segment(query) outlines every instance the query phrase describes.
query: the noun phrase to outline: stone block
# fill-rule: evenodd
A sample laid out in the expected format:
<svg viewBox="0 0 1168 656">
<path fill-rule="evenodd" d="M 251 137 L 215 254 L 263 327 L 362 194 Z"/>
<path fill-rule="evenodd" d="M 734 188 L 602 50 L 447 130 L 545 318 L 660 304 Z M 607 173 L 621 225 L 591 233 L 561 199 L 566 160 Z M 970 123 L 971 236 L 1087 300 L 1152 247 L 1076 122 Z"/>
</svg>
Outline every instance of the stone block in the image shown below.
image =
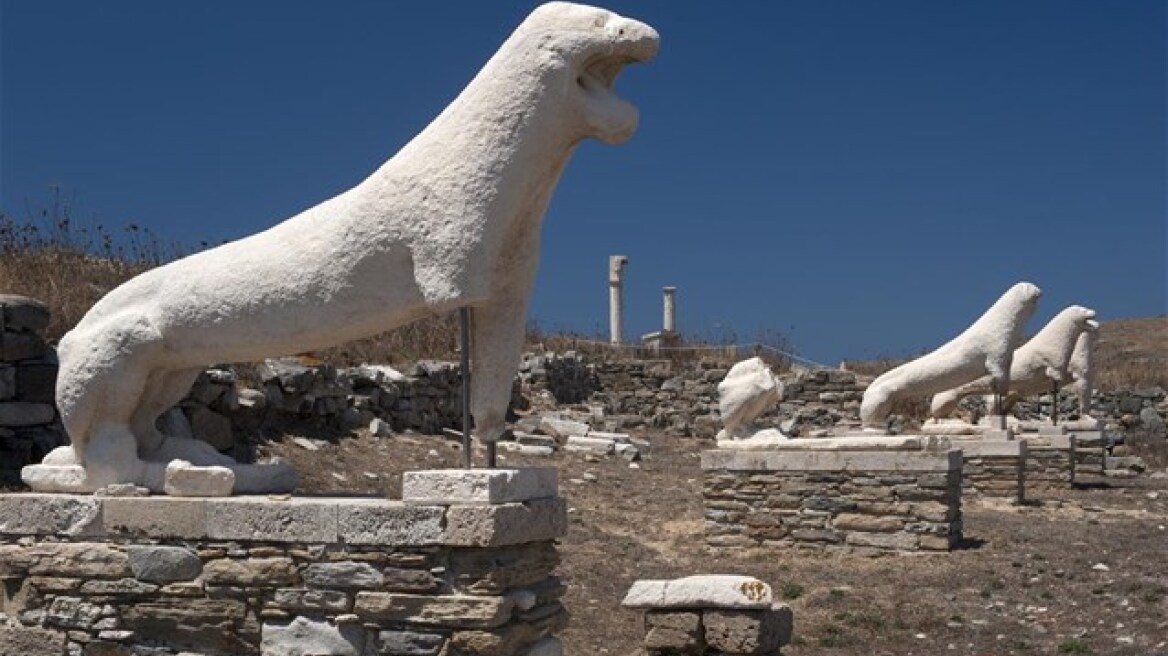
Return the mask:
<svg viewBox="0 0 1168 656">
<path fill-rule="evenodd" d="M 11 427 L 15 428 L 48 424 L 54 420 L 56 413 L 54 406 L 48 403 L 36 403 L 21 401 L 6 401 L 0 403 L 0 426 Z"/>
<path fill-rule="evenodd" d="M 159 545 L 129 545 L 127 549 L 130 567 L 135 578 L 143 581 L 162 584 L 183 581 L 192 581 L 200 575 L 203 569 L 201 560 L 195 552 L 183 547 Z"/>
<path fill-rule="evenodd" d="M 0 535 L 58 535 L 75 536 L 100 534 L 102 530 L 102 504 L 97 498 L 70 495 L 29 493 L 25 494 L 0 494 Z"/>
<path fill-rule="evenodd" d="M 1025 452 L 1025 443 L 1019 440 L 1007 441 L 971 440 L 959 443 L 965 458 L 1006 457 L 1021 457 Z"/>
<path fill-rule="evenodd" d="M 557 492 L 557 469 L 549 467 L 514 469 L 454 469 L 419 471 L 408 471 L 403 474 L 402 497 L 404 503 L 422 505 L 485 504 L 513 503 L 555 497 Z"/>
<path fill-rule="evenodd" d="M 400 502 L 377 500 L 346 500 L 337 506 L 337 529 L 340 540 L 348 544 L 362 545 L 389 544 L 400 546 L 425 546 L 441 544 L 444 538 L 444 526 L 445 508 L 438 506 L 407 506 Z"/>
<path fill-rule="evenodd" d="M 154 538 L 168 538 L 203 539 L 208 537 L 207 522 L 207 500 L 199 498 L 176 498 L 160 497 L 112 497 L 102 499 L 104 528 L 107 532 Z"/>
<path fill-rule="evenodd" d="M 519 432 L 515 432 L 515 441 L 520 445 L 524 446 L 545 447 L 553 450 L 558 447 L 558 443 L 554 437 L 547 435 L 542 435 Z"/>
<path fill-rule="evenodd" d="M 20 400 L 33 403 L 51 404 L 55 402 L 55 388 L 58 366 L 50 363 L 25 363 L 15 369 L 14 381 L 15 385 L 15 397 Z M 4 398 L 2 390 L 3 386 L 2 377 L 0 374 L 0 398 Z"/>
<path fill-rule="evenodd" d="M 301 573 L 306 586 L 317 588 L 362 589 L 378 589 L 384 584 L 384 575 L 368 563 L 348 561 L 315 563 L 307 566 Z"/>
<path fill-rule="evenodd" d="M 389 567 L 382 570 L 383 586 L 385 590 L 400 592 L 432 592 L 440 587 L 442 581 L 426 570 L 410 569 Z"/>
<path fill-rule="evenodd" d="M 870 547 L 901 551 L 916 551 L 919 546 L 919 535 L 911 533 L 870 533 L 857 531 L 846 533 L 845 542 L 853 546 Z"/>
<path fill-rule="evenodd" d="M 207 537 L 214 539 L 267 541 L 272 542 L 336 542 L 338 537 L 338 501 L 329 499 L 303 498 L 273 499 L 265 497 L 234 497 L 207 501 Z"/>
<path fill-rule="evenodd" d="M 272 605 L 277 608 L 291 610 L 310 610 L 339 612 L 343 613 L 351 610 L 351 601 L 347 593 L 335 590 L 325 590 L 294 588 L 282 588 L 275 591 L 273 598 Z"/>
<path fill-rule="evenodd" d="M 485 506 L 450 506 L 446 513 L 446 524 L 441 544 L 453 546 L 502 546 L 557 539 L 564 536 L 567 530 L 567 502 L 560 498 L 532 500 L 524 503 L 514 503 Z"/>
<path fill-rule="evenodd" d="M 221 466 L 195 466 L 185 461 L 173 460 L 168 463 L 165 472 L 164 489 L 167 495 L 179 497 L 226 497 L 230 495 L 235 484 L 235 475 L 232 470 Z"/>
<path fill-rule="evenodd" d="M 31 332 L 0 332 L 0 362 L 14 362 L 39 358 L 45 353 L 46 345 L 40 336 Z"/>
<path fill-rule="evenodd" d="M 670 580 L 641 580 L 634 582 L 623 601 L 622 606 L 633 608 L 727 608 L 750 609 L 769 608 L 773 602 L 773 595 L 769 585 L 753 577 L 734 575 L 699 575 Z"/>
<path fill-rule="evenodd" d="M 98 639 L 88 642 L 82 647 L 81 656 L 135 656 L 129 647 L 115 640 Z M 127 633 L 132 636 L 132 632 L 101 631 L 101 635 L 109 635 L 119 637 L 123 634 Z"/>
<path fill-rule="evenodd" d="M 0 294 L 0 311 L 2 315 L 0 322 L 0 326 L 9 331 L 41 331 L 47 327 L 51 317 L 48 305 L 40 300 L 13 294 Z"/>
<path fill-rule="evenodd" d="M 27 627 L 11 621 L 5 621 L 4 615 L 0 615 L 0 656 L 58 656 L 65 653 L 66 633 L 38 627 Z"/>
<path fill-rule="evenodd" d="M 938 453 L 923 451 L 861 451 L 763 450 L 718 449 L 701 452 L 701 465 L 703 470 L 717 470 L 763 472 L 820 472 L 843 471 L 913 472 L 944 472 L 961 469 L 961 451 Z"/>
<path fill-rule="evenodd" d="M 80 587 L 80 592 L 85 595 L 110 596 L 120 596 L 139 597 L 156 592 L 160 586 L 139 581 L 134 578 L 127 577 L 115 580 L 109 580 L 97 579 L 85 581 Z"/>
<path fill-rule="evenodd" d="M 173 649 L 201 652 L 236 654 L 256 654 L 255 646 L 260 640 L 260 628 L 243 601 L 232 599 L 206 599 L 179 597 L 142 601 L 122 607 L 121 612 L 124 628 L 135 632 L 140 640 L 162 643 Z"/>
<path fill-rule="evenodd" d="M 380 656 L 438 656 L 446 642 L 446 637 L 440 634 L 425 633 L 403 630 L 380 631 L 377 638 L 377 647 L 375 651 L 371 650 L 371 654 L 376 654 Z"/>
<path fill-rule="evenodd" d="M 553 544 L 549 542 L 537 542 L 527 544 L 486 550 L 478 549 L 462 549 L 452 550 L 446 562 L 446 577 L 456 591 L 474 594 L 502 594 L 507 590 L 539 584 L 547 580 L 561 560 Z M 387 570 L 387 585 L 389 577 Z"/>
<path fill-rule="evenodd" d="M 365 621 L 390 622 L 407 622 L 413 624 L 455 628 L 493 628 L 501 626 L 510 620 L 515 603 L 507 597 L 456 595 L 423 595 L 363 591 L 357 593 L 353 611 Z"/>
<path fill-rule="evenodd" d="M 590 427 L 588 424 L 578 421 L 551 416 L 541 416 L 539 423 L 540 430 L 561 440 L 566 440 L 571 436 L 583 436 L 588 434 Z"/>
<path fill-rule="evenodd" d="M 705 642 L 700 612 L 696 610 L 684 611 L 672 611 L 650 610 L 644 614 L 645 634 L 643 646 L 652 653 L 667 653 L 682 656 L 702 656 L 705 652 Z"/>
<path fill-rule="evenodd" d="M 876 532 L 882 533 L 900 531 L 905 527 L 905 518 L 894 516 L 883 516 L 853 513 L 841 513 L 833 519 L 831 523 L 832 527 L 838 530 L 849 531 Z"/>
<path fill-rule="evenodd" d="M 297 567 L 289 557 L 267 557 L 263 558 L 229 559 L 225 558 L 212 560 L 204 565 L 202 577 L 206 585 L 219 586 L 266 587 L 284 587 L 298 583 Z"/>
<path fill-rule="evenodd" d="M 763 610 L 707 610 L 703 612 L 704 637 L 709 648 L 722 653 L 735 654 L 772 654 L 790 641 L 793 629 L 793 614 L 786 604 Z"/>
<path fill-rule="evenodd" d="M 129 577 L 132 573 L 129 567 L 127 555 L 122 549 L 113 545 L 98 543 L 60 543 L 41 543 L 25 548 L 22 558 L 26 559 L 28 574 L 55 577 L 70 577 L 87 578 L 91 577 L 114 578 Z"/>
<path fill-rule="evenodd" d="M 92 629 L 102 616 L 102 605 L 88 602 L 76 597 L 56 596 L 50 604 L 45 615 L 44 622 L 45 627 L 87 630 Z"/>
<path fill-rule="evenodd" d="M 16 396 L 16 367 L 4 364 L 0 364 L 0 401 L 6 401 L 12 399 Z"/>
<path fill-rule="evenodd" d="M 360 624 L 352 623 L 337 623 L 303 617 L 298 617 L 286 622 L 265 622 L 262 628 L 261 651 L 264 656 L 361 656 L 366 653 L 365 648 L 366 637 L 364 628 Z"/>
<path fill-rule="evenodd" d="M 564 448 L 567 451 L 591 453 L 601 455 L 609 455 L 615 452 L 616 444 L 615 440 L 608 438 L 600 438 L 577 436 L 572 436 L 568 438 Z"/>
</svg>

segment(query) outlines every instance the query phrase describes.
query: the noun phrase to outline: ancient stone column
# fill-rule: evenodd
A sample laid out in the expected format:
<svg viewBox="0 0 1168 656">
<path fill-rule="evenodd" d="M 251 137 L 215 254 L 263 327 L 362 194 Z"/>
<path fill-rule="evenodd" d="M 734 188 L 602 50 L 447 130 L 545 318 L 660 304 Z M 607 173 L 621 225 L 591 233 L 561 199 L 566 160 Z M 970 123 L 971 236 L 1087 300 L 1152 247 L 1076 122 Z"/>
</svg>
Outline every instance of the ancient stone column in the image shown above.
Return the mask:
<svg viewBox="0 0 1168 656">
<path fill-rule="evenodd" d="M 675 303 L 675 297 L 676 287 L 671 286 L 663 287 L 663 332 L 667 333 L 676 331 Z"/>
<path fill-rule="evenodd" d="M 624 268 L 628 263 L 628 257 L 621 255 L 612 255 L 609 259 L 610 320 L 610 343 L 616 345 L 622 344 L 623 308 L 622 289 Z"/>
</svg>

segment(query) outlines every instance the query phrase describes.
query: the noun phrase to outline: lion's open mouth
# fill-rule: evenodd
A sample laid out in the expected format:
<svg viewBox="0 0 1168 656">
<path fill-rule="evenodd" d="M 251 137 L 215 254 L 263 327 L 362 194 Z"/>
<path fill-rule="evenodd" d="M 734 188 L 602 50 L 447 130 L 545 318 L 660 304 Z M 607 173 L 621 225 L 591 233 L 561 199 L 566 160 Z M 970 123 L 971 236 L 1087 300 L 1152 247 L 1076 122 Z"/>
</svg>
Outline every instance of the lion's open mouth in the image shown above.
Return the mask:
<svg viewBox="0 0 1168 656">
<path fill-rule="evenodd" d="M 579 79 L 580 85 L 591 91 L 607 90 L 611 92 L 618 76 L 623 68 L 627 64 L 638 62 L 639 60 L 630 56 L 620 55 L 622 56 L 608 56 L 598 57 L 585 65 Z"/>
</svg>

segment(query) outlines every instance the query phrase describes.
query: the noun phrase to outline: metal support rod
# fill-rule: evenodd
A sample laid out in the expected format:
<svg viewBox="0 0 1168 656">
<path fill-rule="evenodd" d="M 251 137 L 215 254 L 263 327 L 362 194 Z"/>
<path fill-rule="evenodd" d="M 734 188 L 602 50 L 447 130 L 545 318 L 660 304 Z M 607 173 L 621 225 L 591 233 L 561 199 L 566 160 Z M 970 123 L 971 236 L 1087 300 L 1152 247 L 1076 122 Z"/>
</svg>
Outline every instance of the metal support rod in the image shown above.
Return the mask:
<svg viewBox="0 0 1168 656">
<path fill-rule="evenodd" d="M 459 311 L 461 328 L 460 345 L 462 436 L 464 463 L 466 470 L 471 468 L 470 378 L 470 331 L 471 311 L 470 307 L 462 307 Z"/>
<path fill-rule="evenodd" d="M 1052 425 L 1057 425 L 1058 421 L 1059 407 L 1058 408 L 1059 385 L 1057 381 L 1052 381 L 1053 390 L 1052 391 L 1051 414 Z"/>
</svg>

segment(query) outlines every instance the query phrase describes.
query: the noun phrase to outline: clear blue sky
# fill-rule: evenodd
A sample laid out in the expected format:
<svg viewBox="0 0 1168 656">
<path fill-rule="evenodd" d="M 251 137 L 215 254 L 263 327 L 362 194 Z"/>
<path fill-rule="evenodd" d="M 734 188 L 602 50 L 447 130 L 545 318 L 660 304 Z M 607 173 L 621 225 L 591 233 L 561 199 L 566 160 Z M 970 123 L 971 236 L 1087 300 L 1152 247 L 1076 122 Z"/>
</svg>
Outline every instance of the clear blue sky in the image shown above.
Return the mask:
<svg viewBox="0 0 1168 656">
<path fill-rule="evenodd" d="M 607 7 L 653 24 L 663 36 L 658 60 L 626 70 L 617 88 L 641 108 L 640 132 L 623 147 L 584 143 L 569 166 L 545 221 L 542 265 L 531 314 L 546 328 L 595 332 L 607 327 L 606 258 L 612 253 L 628 254 L 627 333 L 638 335 L 660 327 L 661 285 L 677 285 L 680 329 L 705 337 L 734 333 L 744 342 L 765 328 L 787 331 L 802 355 L 821 361 L 911 353 L 934 347 L 962 330 L 1014 281 L 1030 279 L 1046 291 L 1032 330 L 1069 303 L 1093 306 L 1104 319 L 1166 313 L 1166 3 L 1157 0 L 824 1 L 730 3 L 612 0 Z M 404 144 L 453 98 L 534 4 L 524 2 L 60 1 L 1 0 L 0 22 L 0 207 L 18 216 L 49 201 L 51 185 L 60 185 L 82 219 L 115 227 L 133 221 L 181 243 L 234 239 L 267 227 L 357 183 Z"/>
</svg>

